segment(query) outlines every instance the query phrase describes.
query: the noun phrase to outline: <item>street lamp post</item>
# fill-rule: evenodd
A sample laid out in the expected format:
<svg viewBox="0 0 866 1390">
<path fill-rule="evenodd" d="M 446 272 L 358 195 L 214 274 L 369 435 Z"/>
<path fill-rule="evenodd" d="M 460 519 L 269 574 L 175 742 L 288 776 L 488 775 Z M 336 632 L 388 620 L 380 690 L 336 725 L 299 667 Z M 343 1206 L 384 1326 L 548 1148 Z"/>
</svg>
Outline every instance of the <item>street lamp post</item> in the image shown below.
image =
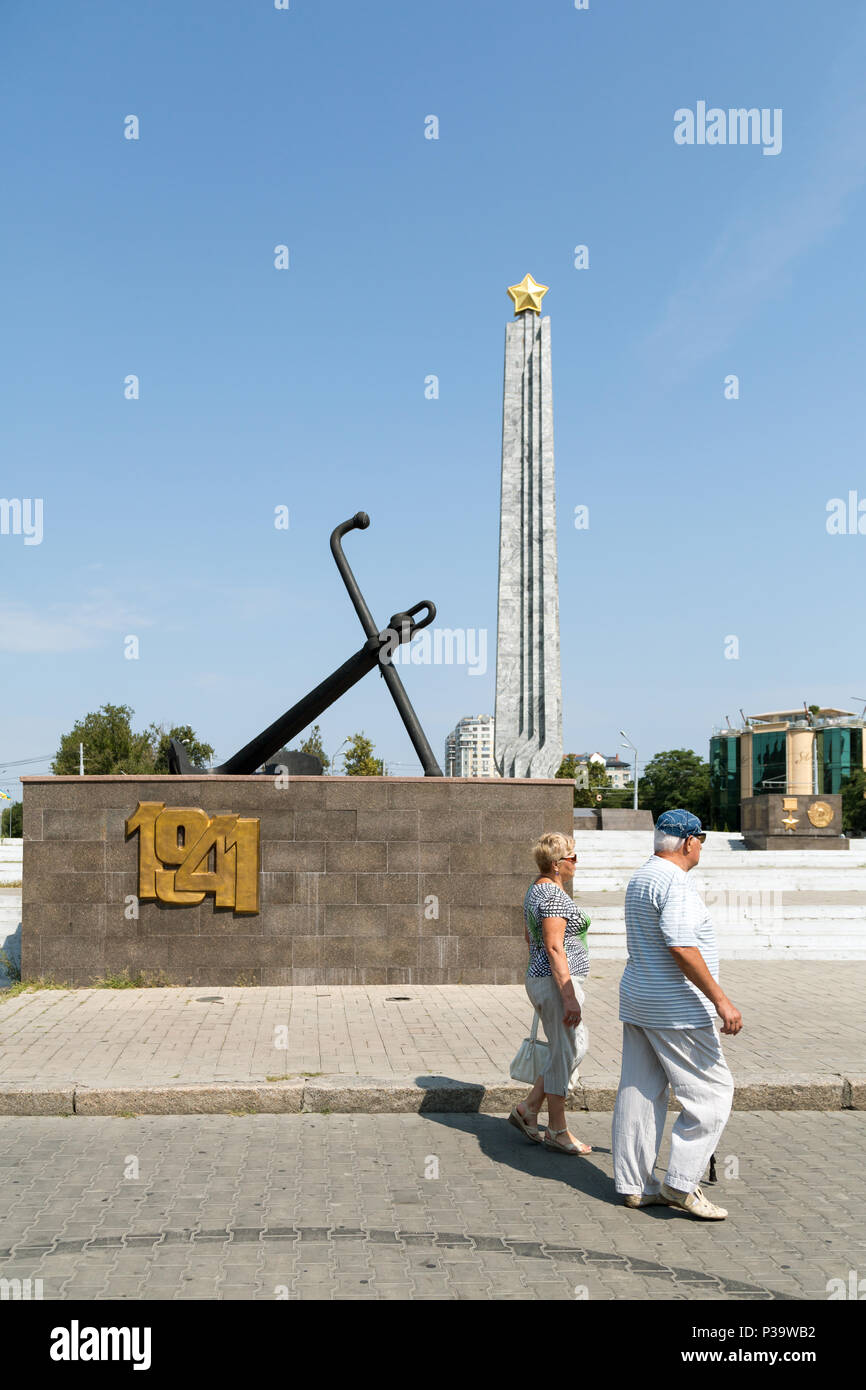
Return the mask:
<svg viewBox="0 0 866 1390">
<path fill-rule="evenodd" d="M 345 745 L 345 744 L 349 742 L 349 736 L 347 736 L 332 756 L 329 763 L 329 769 L 334 767 L 335 760 L 339 753 Z"/>
<path fill-rule="evenodd" d="M 620 746 L 631 748 L 634 754 L 634 776 L 633 781 L 634 785 L 633 792 L 633 807 L 636 812 L 638 808 L 638 751 L 628 738 L 624 730 L 620 730 L 621 735 L 627 741 Z"/>
</svg>

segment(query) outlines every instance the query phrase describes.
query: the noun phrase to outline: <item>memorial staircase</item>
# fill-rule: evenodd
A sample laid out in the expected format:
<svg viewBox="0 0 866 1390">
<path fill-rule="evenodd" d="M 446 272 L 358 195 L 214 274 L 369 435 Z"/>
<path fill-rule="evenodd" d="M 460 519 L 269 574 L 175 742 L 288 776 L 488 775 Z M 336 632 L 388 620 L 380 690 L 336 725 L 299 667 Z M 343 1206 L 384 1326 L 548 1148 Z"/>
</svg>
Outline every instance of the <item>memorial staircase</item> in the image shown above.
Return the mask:
<svg viewBox="0 0 866 1390">
<path fill-rule="evenodd" d="M 722 958 L 776 960 L 787 959 L 818 960 L 866 959 L 866 839 L 851 840 L 849 850 L 748 851 L 741 836 L 709 831 L 698 865 L 690 876 L 710 910 L 716 928 Z M 629 877 L 652 853 L 652 835 L 642 831 L 585 831 L 576 836 L 577 865 L 573 893 L 592 919 L 589 943 L 594 958 L 625 959 L 624 896 Z"/>
</svg>

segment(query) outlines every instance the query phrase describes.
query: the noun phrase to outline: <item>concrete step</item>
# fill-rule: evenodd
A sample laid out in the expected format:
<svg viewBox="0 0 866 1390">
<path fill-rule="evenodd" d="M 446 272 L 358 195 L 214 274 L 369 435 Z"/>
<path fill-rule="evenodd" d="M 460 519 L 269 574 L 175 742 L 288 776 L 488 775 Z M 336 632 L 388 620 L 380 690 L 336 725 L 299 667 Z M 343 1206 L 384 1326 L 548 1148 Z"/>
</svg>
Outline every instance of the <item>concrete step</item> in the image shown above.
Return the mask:
<svg viewBox="0 0 866 1390">
<path fill-rule="evenodd" d="M 866 867 L 866 852 L 852 846 L 849 850 L 745 851 L 741 854 L 725 856 L 702 853 L 699 868 L 693 871 L 697 873 L 711 869 L 727 871 L 734 869 L 761 869 L 774 868 L 787 870 L 795 867 L 858 868 Z M 578 874 L 583 869 L 604 866 L 638 868 L 652 856 L 645 848 L 639 852 L 624 851 L 615 848 L 584 850 L 579 840 L 574 848 L 578 858 Z"/>
<path fill-rule="evenodd" d="M 5 839 L 0 841 L 0 885 L 11 882 L 20 882 L 22 877 L 23 839 Z"/>
<path fill-rule="evenodd" d="M 866 877 L 841 878 L 837 876 L 811 879 L 805 883 L 799 875 L 792 878 L 769 874 L 758 878 L 724 877 L 694 882 L 695 888 L 711 910 L 723 900 L 749 902 L 771 901 L 779 895 L 786 905 L 799 900 L 817 905 L 830 901 L 855 904 L 859 901 L 866 912 Z M 589 912 L 609 901 L 624 902 L 629 877 L 617 878 L 589 878 L 574 885 L 574 900 Z"/>
<path fill-rule="evenodd" d="M 851 924 L 843 921 L 819 924 L 811 923 L 792 923 L 770 924 L 740 923 L 718 928 L 716 933 L 720 951 L 724 954 L 726 947 L 735 941 L 740 945 L 771 939 L 779 943 L 798 947 L 807 944 L 820 945 L 845 942 L 866 948 L 866 935 L 862 930 L 852 929 Z M 626 932 L 612 923 L 589 934 L 588 943 L 591 957 L 597 946 L 617 943 L 626 949 Z"/>
<path fill-rule="evenodd" d="M 811 931 L 817 935 L 825 935 L 830 931 L 847 931 L 853 935 L 860 934 L 866 942 L 866 919 L 861 912 L 828 912 L 826 916 L 816 917 L 807 912 L 797 914 L 786 909 L 784 913 L 751 913 L 747 912 L 729 913 L 725 916 L 713 915 L 713 925 L 719 934 L 739 926 L 742 930 L 779 931 Z M 626 920 L 621 912 L 599 912 L 592 915 L 592 925 L 589 929 L 589 938 L 604 931 L 626 931 Z"/>
<path fill-rule="evenodd" d="M 788 947 L 776 944 L 765 944 L 755 941 L 726 945 L 721 951 L 721 962 L 733 960 L 793 960 L 817 963 L 823 961 L 855 961 L 866 960 L 866 947 L 861 940 L 855 942 L 842 938 L 827 946 L 823 942 L 810 945 L 792 945 Z M 624 962 L 627 954 L 623 945 L 605 945 L 593 950 L 592 962 L 606 960 Z"/>
</svg>

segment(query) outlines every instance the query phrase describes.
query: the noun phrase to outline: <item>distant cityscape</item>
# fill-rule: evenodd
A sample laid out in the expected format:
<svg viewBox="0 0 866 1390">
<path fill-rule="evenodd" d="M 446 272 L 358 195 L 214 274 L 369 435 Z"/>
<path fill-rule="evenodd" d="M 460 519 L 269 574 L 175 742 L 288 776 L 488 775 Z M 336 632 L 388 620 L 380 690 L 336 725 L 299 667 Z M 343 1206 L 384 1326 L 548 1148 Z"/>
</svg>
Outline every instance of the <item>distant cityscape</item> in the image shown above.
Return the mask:
<svg viewBox="0 0 866 1390">
<path fill-rule="evenodd" d="M 740 831 L 742 802 L 775 793 L 787 796 L 825 796 L 840 793 L 848 781 L 866 772 L 866 708 L 859 714 L 834 707 L 805 706 L 750 715 L 741 713 L 740 727 L 714 728 L 709 740 L 709 823 L 712 829 Z M 465 715 L 445 739 L 446 777 L 499 777 L 493 755 L 495 724 L 492 714 Z M 624 791 L 634 786 L 634 766 L 617 755 L 595 751 L 563 755 L 570 761 L 576 789 Z"/>
<path fill-rule="evenodd" d="M 447 737 L 445 745 L 445 774 L 450 777 L 499 777 L 493 756 L 495 723 L 494 716 L 487 714 L 465 715 Z M 576 770 L 575 782 L 578 787 L 589 787 L 589 771 L 591 765 L 603 767 L 609 788 L 621 790 L 633 784 L 633 766 L 616 755 L 608 755 L 597 752 L 564 755 L 566 759 L 574 757 Z"/>
</svg>

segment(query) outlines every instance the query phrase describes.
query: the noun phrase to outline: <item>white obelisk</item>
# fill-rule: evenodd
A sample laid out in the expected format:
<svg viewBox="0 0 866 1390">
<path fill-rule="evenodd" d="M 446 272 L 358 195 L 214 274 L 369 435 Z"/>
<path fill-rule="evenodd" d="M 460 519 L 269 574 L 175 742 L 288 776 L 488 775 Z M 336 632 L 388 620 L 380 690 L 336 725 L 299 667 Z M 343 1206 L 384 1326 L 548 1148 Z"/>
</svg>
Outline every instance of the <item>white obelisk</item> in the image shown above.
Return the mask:
<svg viewBox="0 0 866 1390">
<path fill-rule="evenodd" d="M 547 289 L 527 275 L 519 285 L 508 287 L 515 306 L 515 319 L 506 327 L 503 418 L 494 758 L 501 777 L 554 777 L 562 761 L 562 718 L 550 330 L 550 317 L 540 317 L 540 302 Z"/>
</svg>

